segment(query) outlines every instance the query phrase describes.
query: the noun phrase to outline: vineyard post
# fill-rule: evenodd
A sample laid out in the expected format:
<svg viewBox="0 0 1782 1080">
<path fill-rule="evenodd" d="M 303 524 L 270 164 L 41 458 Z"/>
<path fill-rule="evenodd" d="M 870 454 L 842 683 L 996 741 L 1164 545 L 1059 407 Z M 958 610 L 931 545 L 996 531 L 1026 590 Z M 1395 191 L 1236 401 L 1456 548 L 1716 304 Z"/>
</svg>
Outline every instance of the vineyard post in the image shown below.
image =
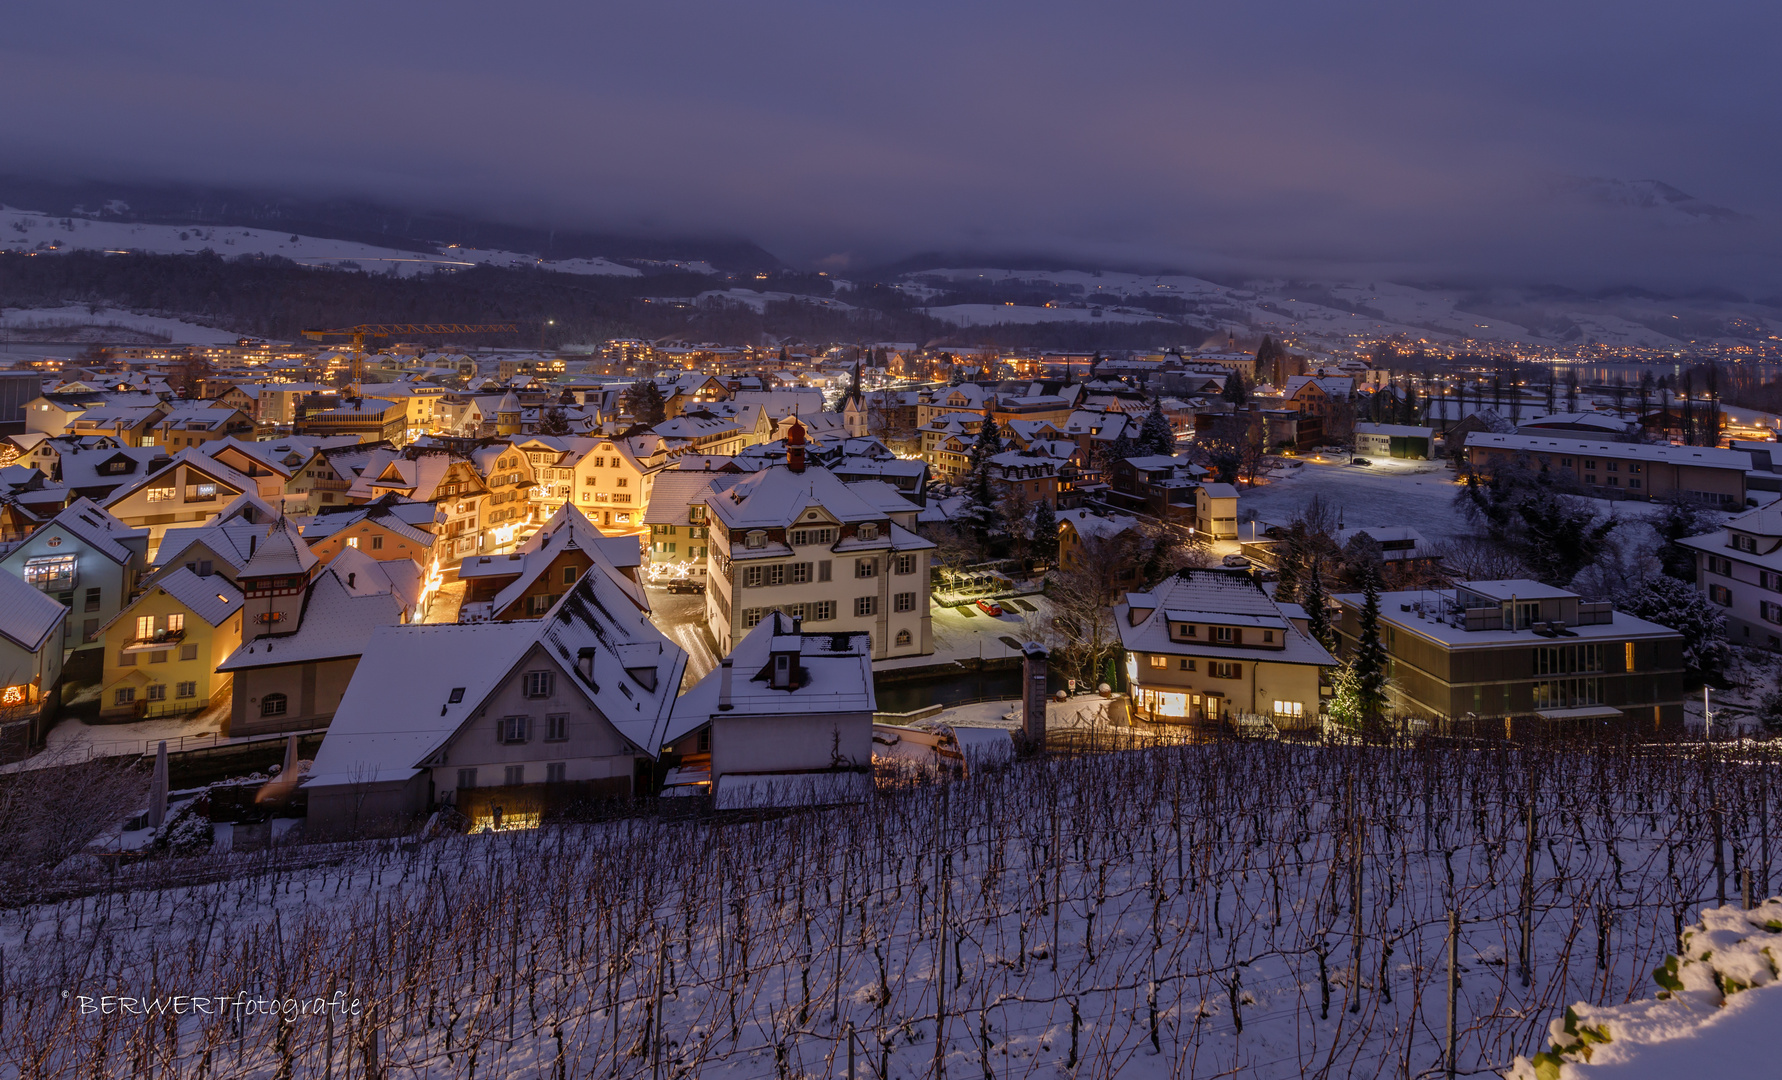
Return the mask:
<svg viewBox="0 0 1782 1080">
<path fill-rule="evenodd" d="M 1447 916 L 1449 925 L 1447 946 L 1448 962 L 1446 997 L 1445 1077 L 1449 1080 L 1454 1080 L 1456 1073 L 1456 1047 L 1458 979 L 1458 912 L 1451 908 Z"/>
<path fill-rule="evenodd" d="M 1525 832 L 1525 869 L 1520 908 L 1521 933 L 1520 972 L 1522 986 L 1530 986 L 1532 975 L 1532 917 L 1534 886 L 1534 866 L 1536 849 L 1534 787 L 1531 781 L 1526 811 Z"/>
<path fill-rule="evenodd" d="M 1747 866 L 1741 869 L 1742 909 L 1749 910 L 1753 905 L 1753 892 L 1752 869 Z"/>
<path fill-rule="evenodd" d="M 945 993 L 945 968 L 948 922 L 950 903 L 950 889 L 946 870 L 942 868 L 940 877 L 941 909 L 937 932 L 937 946 L 934 981 L 936 996 L 935 1031 L 935 1056 L 934 1075 L 939 1078 L 944 1076 Z"/>
<path fill-rule="evenodd" d="M 1350 781 L 1351 811 L 1351 871 L 1352 939 L 1350 984 L 1351 988 L 1350 1013 L 1359 1013 L 1361 1006 L 1360 994 L 1361 982 L 1362 920 L 1361 914 L 1363 885 L 1362 878 L 1362 830 L 1359 817 L 1354 815 L 1353 794 L 1353 775 Z"/>
<path fill-rule="evenodd" d="M 847 1061 L 847 1071 L 846 1076 L 847 1080 L 855 1080 L 856 1072 L 856 1051 L 854 1027 L 851 1019 L 846 1025 Z"/>
<path fill-rule="evenodd" d="M 652 1080 L 661 1080 L 662 1048 L 665 1039 L 662 1015 L 667 948 L 666 936 L 659 930 L 658 956 L 654 992 L 654 1003 L 650 1022 L 646 1024 L 646 1033 L 651 1039 L 652 1063 Z"/>
</svg>

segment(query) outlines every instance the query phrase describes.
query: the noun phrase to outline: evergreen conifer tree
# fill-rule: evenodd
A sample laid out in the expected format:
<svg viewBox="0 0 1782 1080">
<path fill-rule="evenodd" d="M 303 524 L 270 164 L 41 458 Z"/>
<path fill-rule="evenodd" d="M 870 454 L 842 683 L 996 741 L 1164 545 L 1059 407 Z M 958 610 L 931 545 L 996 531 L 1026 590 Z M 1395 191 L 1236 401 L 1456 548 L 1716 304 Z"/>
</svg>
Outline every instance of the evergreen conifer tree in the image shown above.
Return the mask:
<svg viewBox="0 0 1782 1080">
<path fill-rule="evenodd" d="M 1300 591 L 1301 603 L 1307 614 L 1307 626 L 1310 636 L 1334 654 L 1336 649 L 1336 637 L 1328 612 L 1326 595 L 1321 579 L 1322 571 L 1320 558 L 1314 556 L 1308 568 Z"/>
<path fill-rule="evenodd" d="M 665 407 L 660 389 L 653 380 L 645 379 L 635 384 L 628 390 L 627 403 L 635 423 L 653 426 L 662 422 L 665 418 Z"/>
<path fill-rule="evenodd" d="M 1242 371 L 1233 369 L 1226 380 L 1221 395 L 1224 400 L 1240 407 L 1248 401 L 1248 391 Z"/>
<path fill-rule="evenodd" d="M 1379 582 L 1370 576 L 1364 583 L 1364 603 L 1357 646 L 1333 674 L 1333 693 L 1328 707 L 1331 718 L 1350 728 L 1360 728 L 1378 722 L 1385 708 L 1387 679 L 1385 652 L 1380 640 L 1379 619 Z M 1334 641 L 1335 634 L 1327 627 L 1325 633 Z"/>
<path fill-rule="evenodd" d="M 1170 455 L 1174 453 L 1176 440 L 1173 430 L 1161 408 L 1161 396 L 1153 400 L 1152 408 L 1146 416 L 1141 427 L 1138 443 L 1140 451 L 1145 454 Z"/>
<path fill-rule="evenodd" d="M 1036 504 L 1033 516 L 1031 549 L 1034 557 L 1049 564 L 1056 558 L 1058 542 L 1058 524 L 1056 514 L 1050 502 L 1043 499 Z"/>
<path fill-rule="evenodd" d="M 1369 573 L 1363 579 L 1363 607 L 1360 616 L 1357 644 L 1349 665 L 1349 671 L 1352 681 L 1356 714 L 1363 721 L 1375 720 L 1383 713 L 1386 704 L 1387 660 L 1380 629 L 1380 584 L 1376 575 Z"/>
</svg>

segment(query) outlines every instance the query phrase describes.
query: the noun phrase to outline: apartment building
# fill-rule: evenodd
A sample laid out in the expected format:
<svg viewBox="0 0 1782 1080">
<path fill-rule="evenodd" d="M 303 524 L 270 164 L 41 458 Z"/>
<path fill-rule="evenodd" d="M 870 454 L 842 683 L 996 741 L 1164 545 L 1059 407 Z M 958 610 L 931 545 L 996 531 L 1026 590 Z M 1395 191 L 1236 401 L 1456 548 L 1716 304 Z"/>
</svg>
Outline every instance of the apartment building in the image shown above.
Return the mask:
<svg viewBox="0 0 1782 1080">
<path fill-rule="evenodd" d="M 1724 609 L 1731 641 L 1782 651 L 1782 504 L 1775 503 L 1731 518 L 1722 529 L 1705 535 L 1681 540 L 1681 544 L 1697 552 L 1698 584 L 1710 601 Z"/>
<path fill-rule="evenodd" d="M 1577 594 L 1530 579 L 1464 582 L 1454 588 L 1381 593 L 1380 604 L 1381 637 L 1390 661 L 1390 709 L 1400 717 L 1422 720 L 1459 734 L 1518 736 L 1557 726 L 1609 727 L 1641 734 L 1682 727 L 1684 661 L 1682 636 L 1667 628 L 1614 610 L 1612 604 L 1583 601 Z M 1362 594 L 1338 594 L 1342 614 L 1336 625 L 1343 655 L 1352 655 L 1360 633 Z"/>
<path fill-rule="evenodd" d="M 802 429 L 795 427 L 788 441 L 787 462 L 743 478 L 728 490 L 709 498 L 707 619 L 720 651 L 728 651 L 773 610 L 799 618 L 811 631 L 863 632 L 871 634 L 873 658 L 924 655 L 933 651 L 929 605 L 931 556 L 936 545 L 897 524 L 888 510 L 861 496 L 826 469 L 805 463 Z"/>
<path fill-rule="evenodd" d="M 1569 477 L 1593 494 L 1655 500 L 1679 493 L 1705 505 L 1736 509 L 1747 504 L 1746 473 L 1753 468 L 1750 453 L 1720 448 L 1580 440 L 1537 435 L 1472 432 L 1465 438 L 1468 463 L 1476 471 L 1519 461 L 1534 468 Z"/>
</svg>

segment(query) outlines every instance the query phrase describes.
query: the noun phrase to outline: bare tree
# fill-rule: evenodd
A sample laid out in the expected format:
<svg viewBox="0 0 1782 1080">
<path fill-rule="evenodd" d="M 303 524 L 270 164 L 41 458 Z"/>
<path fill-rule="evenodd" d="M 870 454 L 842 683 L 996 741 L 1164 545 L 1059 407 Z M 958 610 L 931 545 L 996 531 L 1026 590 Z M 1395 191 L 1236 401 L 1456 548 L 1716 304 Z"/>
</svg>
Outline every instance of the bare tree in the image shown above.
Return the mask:
<svg viewBox="0 0 1782 1080">
<path fill-rule="evenodd" d="M 58 751 L 49 749 L 30 761 L 32 766 L 0 777 L 0 896 L 20 896 L 108 828 L 115 828 L 144 804 L 149 778 L 136 756 L 77 761 L 64 754 L 58 764 Z"/>
</svg>

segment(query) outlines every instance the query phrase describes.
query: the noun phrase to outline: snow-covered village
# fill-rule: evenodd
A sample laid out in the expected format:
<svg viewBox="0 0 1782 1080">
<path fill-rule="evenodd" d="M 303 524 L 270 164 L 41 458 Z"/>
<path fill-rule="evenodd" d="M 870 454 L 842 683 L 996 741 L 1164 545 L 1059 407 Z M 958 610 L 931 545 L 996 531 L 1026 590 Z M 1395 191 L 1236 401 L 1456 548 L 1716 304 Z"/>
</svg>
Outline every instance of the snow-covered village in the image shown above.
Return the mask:
<svg viewBox="0 0 1782 1080">
<path fill-rule="evenodd" d="M 1766 49 L 1782 16 L 1751 4 L 1618 9 L 1616 35 L 1575 11 L 1542 11 L 1540 35 L 1472 9 L 1166 8 L 689 5 L 621 12 L 546 1 L 509 10 L 116 10 L 102 23 L 57 7 L 8 14 L 0 75 L 8 163 L 0 172 L 0 1079 L 1046 1080 L 1349 1077 L 1653 1080 L 1782 1072 L 1782 197 L 1758 132 L 1782 122 Z"/>
</svg>

